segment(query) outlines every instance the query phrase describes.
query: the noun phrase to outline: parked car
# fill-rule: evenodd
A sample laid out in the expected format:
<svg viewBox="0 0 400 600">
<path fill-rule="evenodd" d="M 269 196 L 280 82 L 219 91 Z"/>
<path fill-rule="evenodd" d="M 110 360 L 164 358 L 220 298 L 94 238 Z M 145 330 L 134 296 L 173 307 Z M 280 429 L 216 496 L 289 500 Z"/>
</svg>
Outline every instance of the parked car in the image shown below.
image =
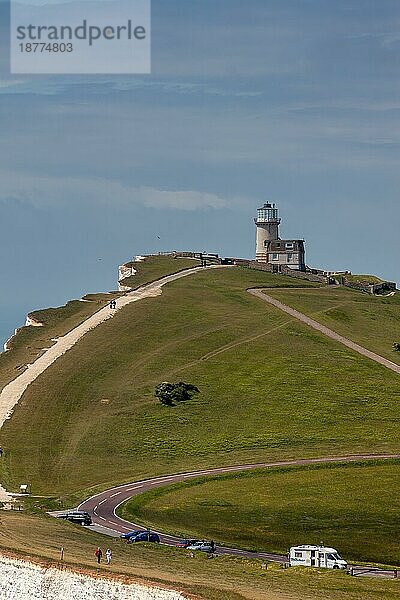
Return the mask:
<svg viewBox="0 0 400 600">
<path fill-rule="evenodd" d="M 91 517 L 88 512 L 82 511 L 66 511 L 68 512 L 57 514 L 57 518 L 63 519 L 71 522 L 79 524 L 83 526 L 91 525 L 92 521 Z"/>
<path fill-rule="evenodd" d="M 142 542 L 147 542 L 160 543 L 160 539 L 158 535 L 156 533 L 149 531 L 140 531 L 135 535 L 133 535 L 127 538 L 127 542 L 129 543 Z"/>
<path fill-rule="evenodd" d="M 130 537 L 134 537 L 143 532 L 139 530 L 134 530 L 120 535 L 119 538 L 122 539 L 129 539 Z"/>
<path fill-rule="evenodd" d="M 216 548 L 215 545 L 214 541 L 207 541 L 203 540 L 201 541 L 199 540 L 194 543 L 186 547 L 187 550 L 196 551 L 200 551 L 212 554 L 213 553 L 214 553 Z"/>
<path fill-rule="evenodd" d="M 181 539 L 176 545 L 177 547 L 182 548 L 187 548 L 187 547 L 192 545 L 195 544 L 201 540 L 195 539 Z"/>
</svg>

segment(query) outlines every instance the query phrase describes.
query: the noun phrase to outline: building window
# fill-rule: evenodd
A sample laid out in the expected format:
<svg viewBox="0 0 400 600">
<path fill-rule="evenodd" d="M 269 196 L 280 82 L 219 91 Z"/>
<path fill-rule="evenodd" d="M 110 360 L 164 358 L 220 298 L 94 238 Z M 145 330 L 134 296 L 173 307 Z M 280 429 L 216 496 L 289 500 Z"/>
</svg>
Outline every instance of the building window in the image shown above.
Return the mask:
<svg viewBox="0 0 400 600">
<path fill-rule="evenodd" d="M 294 246 L 293 242 L 290 242 L 286 243 L 286 250 L 293 250 Z"/>
<path fill-rule="evenodd" d="M 258 209 L 258 215 L 257 220 L 261 222 L 266 222 L 273 221 L 278 219 L 278 210 L 277 208 L 269 207 L 263 208 L 265 207 Z"/>
<path fill-rule="evenodd" d="M 292 253 L 288 253 L 287 256 L 287 260 L 288 262 L 292 262 L 293 258 L 293 254 Z"/>
<path fill-rule="evenodd" d="M 295 551 L 295 558 L 302 558 L 302 552 Z"/>
<path fill-rule="evenodd" d="M 264 240 L 264 247 L 266 248 L 268 244 L 268 240 Z"/>
<path fill-rule="evenodd" d="M 275 261 L 279 260 L 279 255 L 277 253 L 273 253 L 271 256 L 271 258 L 274 262 Z"/>
</svg>

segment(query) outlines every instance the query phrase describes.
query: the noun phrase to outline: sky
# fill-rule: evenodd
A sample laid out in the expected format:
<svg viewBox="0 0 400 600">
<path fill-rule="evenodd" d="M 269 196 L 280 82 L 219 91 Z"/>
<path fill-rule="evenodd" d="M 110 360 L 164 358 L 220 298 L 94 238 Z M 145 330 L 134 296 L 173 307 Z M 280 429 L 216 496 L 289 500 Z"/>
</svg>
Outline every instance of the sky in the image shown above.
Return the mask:
<svg viewBox="0 0 400 600">
<path fill-rule="evenodd" d="M 399 189 L 400 107 L 400 3 L 394 0 L 152 0 L 152 75 L 10 76 L 8 43 L 9 5 L 0 0 L 0 328 L 0 341 L 4 340 L 32 309 L 60 305 L 87 292 L 115 289 L 118 265 L 139 254 L 172 250 L 207 250 L 229 256 L 254 257 L 256 209 L 267 201 L 277 202 L 282 218 L 281 237 L 306 238 L 307 265 L 330 269 L 349 269 L 355 273 L 373 273 L 400 283 L 398 240 L 400 215 Z"/>
</svg>

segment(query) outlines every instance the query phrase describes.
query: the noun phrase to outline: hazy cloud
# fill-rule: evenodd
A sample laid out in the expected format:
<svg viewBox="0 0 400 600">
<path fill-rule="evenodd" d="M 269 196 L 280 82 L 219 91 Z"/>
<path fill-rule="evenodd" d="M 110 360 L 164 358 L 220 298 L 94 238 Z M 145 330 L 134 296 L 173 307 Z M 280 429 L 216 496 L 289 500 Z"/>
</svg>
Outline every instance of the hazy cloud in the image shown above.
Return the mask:
<svg viewBox="0 0 400 600">
<path fill-rule="evenodd" d="M 48 177 L 38 177 L 7 172 L 0 172 L 1 187 L 0 194 L 0 200 L 10 202 L 25 203 L 39 209 L 49 207 L 57 207 L 87 204 L 99 209 L 103 206 L 114 206 L 120 209 L 128 208 L 134 205 L 140 205 L 153 208 L 182 210 L 186 211 L 208 209 L 222 209 L 233 202 L 214 194 L 190 190 L 163 190 L 150 187 L 135 187 L 107 179 L 70 177 L 66 178 Z"/>
</svg>

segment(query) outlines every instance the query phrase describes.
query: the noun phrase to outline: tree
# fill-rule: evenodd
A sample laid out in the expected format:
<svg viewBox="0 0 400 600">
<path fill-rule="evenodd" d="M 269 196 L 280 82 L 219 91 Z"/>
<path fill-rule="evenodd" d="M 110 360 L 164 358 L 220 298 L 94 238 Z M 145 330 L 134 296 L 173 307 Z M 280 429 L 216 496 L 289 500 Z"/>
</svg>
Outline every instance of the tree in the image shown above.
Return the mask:
<svg viewBox="0 0 400 600">
<path fill-rule="evenodd" d="M 177 403 L 189 400 L 195 395 L 199 393 L 199 389 L 194 385 L 181 382 L 176 383 L 164 382 L 155 387 L 155 396 L 159 399 L 162 404 L 169 406 L 173 406 Z"/>
<path fill-rule="evenodd" d="M 393 345 L 393 349 L 396 351 L 400 352 L 400 342 L 395 342 Z"/>
</svg>

